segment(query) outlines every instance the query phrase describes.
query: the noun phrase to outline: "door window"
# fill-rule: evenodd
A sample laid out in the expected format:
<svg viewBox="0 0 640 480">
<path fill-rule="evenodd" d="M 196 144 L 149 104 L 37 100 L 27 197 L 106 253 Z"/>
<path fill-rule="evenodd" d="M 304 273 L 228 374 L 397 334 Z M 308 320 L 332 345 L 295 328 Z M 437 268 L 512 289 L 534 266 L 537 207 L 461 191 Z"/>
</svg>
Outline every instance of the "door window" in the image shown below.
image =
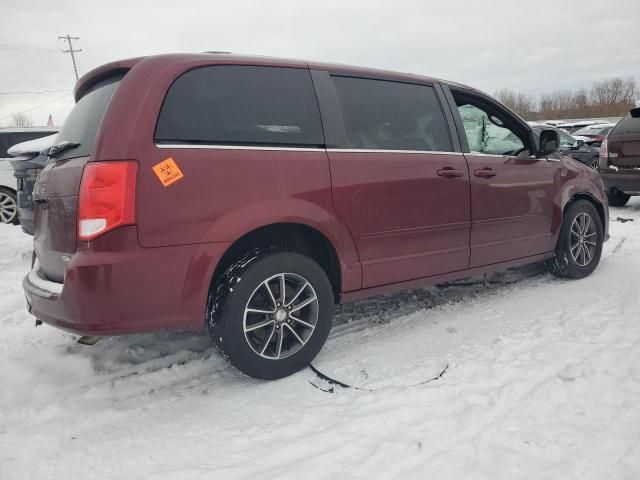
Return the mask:
<svg viewBox="0 0 640 480">
<path fill-rule="evenodd" d="M 526 157 L 530 156 L 526 135 L 523 129 L 514 124 L 513 120 L 496 108 L 482 101 L 478 101 L 468 95 L 453 93 L 463 124 L 469 148 L 472 153 L 477 153 L 493 155 L 504 155 Z"/>
<path fill-rule="evenodd" d="M 177 79 L 168 91 L 160 113 L 156 129 L 156 141 L 163 142 L 246 145 L 300 146 L 324 146 L 324 140 L 318 104 L 310 74 L 306 69 L 248 66 L 211 66 L 188 71 Z"/>
<path fill-rule="evenodd" d="M 437 151 L 452 151 L 452 144 L 448 127 L 438 100 L 433 88 L 429 86 L 381 80 L 332 76 L 342 110 L 346 133 L 345 143 L 337 146 L 341 148 L 396 150 Z"/>
</svg>

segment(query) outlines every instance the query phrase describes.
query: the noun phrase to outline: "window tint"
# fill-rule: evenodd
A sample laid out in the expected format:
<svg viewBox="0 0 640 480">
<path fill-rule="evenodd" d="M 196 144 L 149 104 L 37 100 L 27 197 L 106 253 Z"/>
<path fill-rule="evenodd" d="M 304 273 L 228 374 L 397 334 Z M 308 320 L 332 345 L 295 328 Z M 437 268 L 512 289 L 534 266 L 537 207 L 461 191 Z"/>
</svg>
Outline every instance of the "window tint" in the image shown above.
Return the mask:
<svg viewBox="0 0 640 480">
<path fill-rule="evenodd" d="M 346 132 L 346 140 L 344 145 L 337 145 L 341 148 L 401 150 L 452 151 L 452 146 L 449 131 L 439 103 L 432 87 L 420 85 L 378 80 L 334 76 L 333 79 L 341 106 Z"/>
<path fill-rule="evenodd" d="M 65 121 L 56 140 L 57 144 L 64 141 L 80 144 L 76 147 L 65 150 L 55 156 L 56 160 L 91 155 L 96 136 L 107 107 L 124 75 L 117 75 L 98 83 L 86 92 L 76 104 Z"/>
<path fill-rule="evenodd" d="M 611 133 L 614 134 L 637 133 L 640 133 L 640 117 L 634 117 L 630 115 L 632 114 L 628 114 L 620 120 L 616 126 L 612 129 Z"/>
<path fill-rule="evenodd" d="M 156 129 L 156 141 L 167 143 L 178 142 L 211 144 L 321 146 L 324 142 L 318 105 L 309 70 L 304 69 L 248 66 L 213 66 L 192 70 L 179 77 L 169 89 L 160 113 Z"/>
<path fill-rule="evenodd" d="M 55 133 L 54 131 L 35 131 L 33 132 L 18 132 L 8 133 L 0 132 L 0 158 L 5 158 L 9 157 L 7 150 L 14 145 L 24 142 L 51 135 Z"/>
</svg>

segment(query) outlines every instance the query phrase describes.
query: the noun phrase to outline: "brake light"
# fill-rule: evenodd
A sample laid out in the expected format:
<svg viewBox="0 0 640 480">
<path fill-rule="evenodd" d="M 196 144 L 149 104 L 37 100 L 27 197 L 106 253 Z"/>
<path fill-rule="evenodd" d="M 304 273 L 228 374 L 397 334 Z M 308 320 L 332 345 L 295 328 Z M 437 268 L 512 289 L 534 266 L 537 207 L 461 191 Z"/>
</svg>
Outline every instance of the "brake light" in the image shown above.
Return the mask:
<svg viewBox="0 0 640 480">
<path fill-rule="evenodd" d="M 112 162 L 92 162 L 87 164 L 83 171 L 78 202 L 78 239 L 85 241 L 91 240 L 104 233 L 123 225 L 135 224 L 135 202 L 137 171 L 137 163 L 133 161 L 114 161 Z"/>
<path fill-rule="evenodd" d="M 599 154 L 600 159 L 604 159 L 605 161 L 605 166 L 608 162 L 608 141 L 606 137 L 602 142 L 600 147 Z"/>
</svg>

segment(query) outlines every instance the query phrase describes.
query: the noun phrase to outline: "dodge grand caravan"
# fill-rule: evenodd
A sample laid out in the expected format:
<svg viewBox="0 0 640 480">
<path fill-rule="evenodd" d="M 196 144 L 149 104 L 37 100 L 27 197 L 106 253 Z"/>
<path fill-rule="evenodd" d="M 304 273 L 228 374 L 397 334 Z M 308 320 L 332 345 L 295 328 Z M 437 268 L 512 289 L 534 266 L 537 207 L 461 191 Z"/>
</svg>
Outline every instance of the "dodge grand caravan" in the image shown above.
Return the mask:
<svg viewBox="0 0 640 480">
<path fill-rule="evenodd" d="M 223 54 L 172 54 L 125 60 L 101 66 L 82 77 L 75 88 L 76 105 L 62 129 L 34 189 L 35 221 L 33 267 L 23 281 L 29 310 L 40 321 L 80 335 L 97 336 L 207 327 L 213 342 L 226 360 L 251 377 L 270 379 L 286 376 L 306 366 L 321 348 L 329 333 L 335 303 L 545 260 L 556 276 L 582 278 L 596 269 L 607 234 L 608 208 L 599 173 L 557 152 L 558 136 L 554 130 L 532 131 L 525 121 L 492 98 L 470 87 L 426 77 L 338 65 Z"/>
</svg>

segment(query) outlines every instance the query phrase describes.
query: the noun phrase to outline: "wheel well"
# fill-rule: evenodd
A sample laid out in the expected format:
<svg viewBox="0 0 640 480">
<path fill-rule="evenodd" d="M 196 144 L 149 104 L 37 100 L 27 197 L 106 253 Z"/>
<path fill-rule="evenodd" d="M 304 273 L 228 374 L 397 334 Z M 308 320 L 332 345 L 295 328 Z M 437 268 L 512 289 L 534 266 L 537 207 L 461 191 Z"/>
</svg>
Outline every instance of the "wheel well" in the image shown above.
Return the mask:
<svg viewBox="0 0 640 480">
<path fill-rule="evenodd" d="M 336 250 L 330 240 L 316 229 L 303 224 L 285 223 L 278 223 L 259 228 L 246 234 L 234 242 L 227 250 L 216 267 L 212 280 L 212 287 L 233 262 L 252 249 L 259 248 L 274 249 L 278 251 L 294 251 L 305 255 L 315 260 L 325 271 L 333 287 L 335 301 L 339 301 L 341 290 L 341 270 Z"/>
<path fill-rule="evenodd" d="M 578 200 L 584 200 L 588 201 L 593 204 L 597 211 L 601 221 L 603 227 L 605 223 L 605 219 L 604 206 L 600 202 L 593 198 L 590 194 L 584 193 L 576 193 L 571 199 L 565 206 L 563 210 L 563 216 L 569 206 L 573 203 Z"/>
</svg>

